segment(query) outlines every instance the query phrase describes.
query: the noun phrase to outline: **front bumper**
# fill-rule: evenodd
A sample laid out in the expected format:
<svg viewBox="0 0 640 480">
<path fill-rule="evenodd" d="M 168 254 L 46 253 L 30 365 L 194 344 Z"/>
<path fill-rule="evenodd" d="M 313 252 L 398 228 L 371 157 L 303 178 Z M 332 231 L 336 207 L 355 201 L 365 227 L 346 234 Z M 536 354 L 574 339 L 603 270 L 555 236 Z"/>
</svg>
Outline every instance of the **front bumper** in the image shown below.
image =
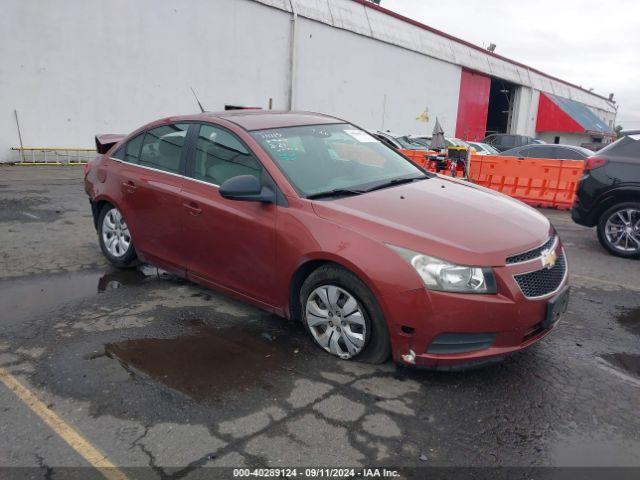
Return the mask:
<svg viewBox="0 0 640 480">
<path fill-rule="evenodd" d="M 394 360 L 401 363 L 443 369 L 489 362 L 526 348 L 546 336 L 558 323 L 547 323 L 547 305 L 567 288 L 568 278 L 566 274 L 557 289 L 541 297 L 527 299 L 513 277 L 532 270 L 534 264 L 541 269 L 540 258 L 494 269 L 498 286 L 498 295 L 461 294 L 432 291 L 422 288 L 383 298 L 381 302 L 389 330 Z M 563 253 L 562 247 L 558 244 L 557 251 Z"/>
</svg>

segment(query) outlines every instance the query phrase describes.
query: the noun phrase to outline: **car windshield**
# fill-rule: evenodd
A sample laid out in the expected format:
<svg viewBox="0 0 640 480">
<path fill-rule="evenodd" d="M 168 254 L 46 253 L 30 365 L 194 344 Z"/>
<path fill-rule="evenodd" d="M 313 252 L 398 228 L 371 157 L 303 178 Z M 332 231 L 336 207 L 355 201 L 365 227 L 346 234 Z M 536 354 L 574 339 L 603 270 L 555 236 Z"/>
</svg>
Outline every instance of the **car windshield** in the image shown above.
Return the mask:
<svg viewBox="0 0 640 480">
<path fill-rule="evenodd" d="M 396 141 L 400 144 L 403 149 L 418 150 L 422 150 L 426 147 L 423 144 L 417 141 L 406 136 L 400 136 L 398 137 L 394 137 Z"/>
<path fill-rule="evenodd" d="M 478 147 L 478 149 L 484 150 L 486 152 L 490 154 L 495 155 L 499 154 L 500 152 L 492 146 L 488 144 L 484 143 L 474 142 L 476 143 L 472 143 L 472 145 Z"/>
<path fill-rule="evenodd" d="M 491 145 L 487 144 L 482 144 L 485 150 L 486 150 L 491 154 L 492 154 L 496 155 L 500 153 L 496 148 Z"/>
<path fill-rule="evenodd" d="M 303 196 L 315 196 L 332 191 L 357 194 L 387 184 L 414 178 L 429 178 L 424 172 L 392 149 L 383 144 L 370 134 L 349 124 L 329 124 L 325 125 L 301 126 L 269 129 L 250 132 L 251 134 L 287 177 L 299 193 Z"/>
<path fill-rule="evenodd" d="M 420 144 L 424 146 L 422 147 L 430 148 L 431 140 L 427 138 L 412 138 L 412 141 Z"/>
</svg>

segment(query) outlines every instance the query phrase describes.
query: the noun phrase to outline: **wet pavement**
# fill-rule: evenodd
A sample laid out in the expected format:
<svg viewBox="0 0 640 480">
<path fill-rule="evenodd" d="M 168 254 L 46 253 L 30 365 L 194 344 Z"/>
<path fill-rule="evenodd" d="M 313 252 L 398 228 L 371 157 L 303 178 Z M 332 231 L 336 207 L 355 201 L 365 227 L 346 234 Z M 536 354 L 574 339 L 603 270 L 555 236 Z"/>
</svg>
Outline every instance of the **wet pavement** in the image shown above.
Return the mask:
<svg viewBox="0 0 640 480">
<path fill-rule="evenodd" d="M 572 295 L 568 312 L 554 333 L 535 346 L 494 366 L 466 372 L 438 373 L 399 367 L 392 363 L 376 366 L 336 360 L 313 346 L 300 326 L 147 266 L 120 272 L 106 265 L 98 248 L 78 167 L 0 167 L 0 205 L 12 211 L 0 214 L 0 365 L 35 393 L 41 401 L 120 467 L 143 467 L 153 477 L 194 475 L 201 466 L 379 466 L 402 467 L 447 466 L 489 467 L 576 466 L 640 466 L 640 263 L 611 257 L 600 248 L 593 231 L 573 224 L 566 212 L 545 211 L 565 242 L 572 275 Z M 33 467 L 34 478 L 88 464 L 0 382 L 0 466 Z"/>
</svg>

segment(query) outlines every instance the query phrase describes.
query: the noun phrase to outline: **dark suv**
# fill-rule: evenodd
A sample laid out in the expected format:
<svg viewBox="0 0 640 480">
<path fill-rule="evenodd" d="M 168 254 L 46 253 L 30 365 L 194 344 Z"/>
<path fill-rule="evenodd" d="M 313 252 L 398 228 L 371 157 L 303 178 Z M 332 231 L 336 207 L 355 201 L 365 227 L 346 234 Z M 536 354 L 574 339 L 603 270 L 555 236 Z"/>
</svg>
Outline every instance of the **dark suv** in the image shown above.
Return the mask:
<svg viewBox="0 0 640 480">
<path fill-rule="evenodd" d="M 498 133 L 487 136 L 481 141 L 490 145 L 501 152 L 517 147 L 531 144 L 544 143 L 534 138 L 522 135 L 508 134 L 501 134 Z"/>
<path fill-rule="evenodd" d="M 575 222 L 590 227 L 597 226 L 598 237 L 602 245 L 614 255 L 629 258 L 640 258 L 640 140 L 626 136 L 599 151 L 596 155 L 588 158 L 585 162 L 584 173 L 578 184 L 576 199 L 572 209 L 572 217 Z"/>
</svg>

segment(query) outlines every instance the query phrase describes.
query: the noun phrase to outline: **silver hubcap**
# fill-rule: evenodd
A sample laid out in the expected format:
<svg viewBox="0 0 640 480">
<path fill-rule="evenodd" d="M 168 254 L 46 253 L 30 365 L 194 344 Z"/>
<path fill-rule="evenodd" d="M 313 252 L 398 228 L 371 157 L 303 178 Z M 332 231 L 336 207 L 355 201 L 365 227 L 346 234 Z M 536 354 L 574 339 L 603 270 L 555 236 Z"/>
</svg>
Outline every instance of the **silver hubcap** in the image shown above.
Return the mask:
<svg viewBox="0 0 640 480">
<path fill-rule="evenodd" d="M 640 210 L 629 208 L 615 212 L 607 221 L 605 227 L 605 235 L 609 243 L 616 249 L 623 252 L 636 252 L 640 251 Z"/>
<path fill-rule="evenodd" d="M 342 288 L 332 285 L 324 285 L 315 289 L 310 295 L 306 303 L 306 321 L 315 340 L 320 346 L 330 353 L 345 359 L 351 358 L 361 352 L 366 338 L 366 325 L 362 309 L 355 298 Z"/>
<path fill-rule="evenodd" d="M 117 208 L 111 208 L 104 217 L 102 225 L 102 234 L 103 242 L 108 252 L 113 256 L 118 258 L 124 256 L 130 248 L 131 242 L 131 237 L 127 226 L 121 214 Z"/>
</svg>

